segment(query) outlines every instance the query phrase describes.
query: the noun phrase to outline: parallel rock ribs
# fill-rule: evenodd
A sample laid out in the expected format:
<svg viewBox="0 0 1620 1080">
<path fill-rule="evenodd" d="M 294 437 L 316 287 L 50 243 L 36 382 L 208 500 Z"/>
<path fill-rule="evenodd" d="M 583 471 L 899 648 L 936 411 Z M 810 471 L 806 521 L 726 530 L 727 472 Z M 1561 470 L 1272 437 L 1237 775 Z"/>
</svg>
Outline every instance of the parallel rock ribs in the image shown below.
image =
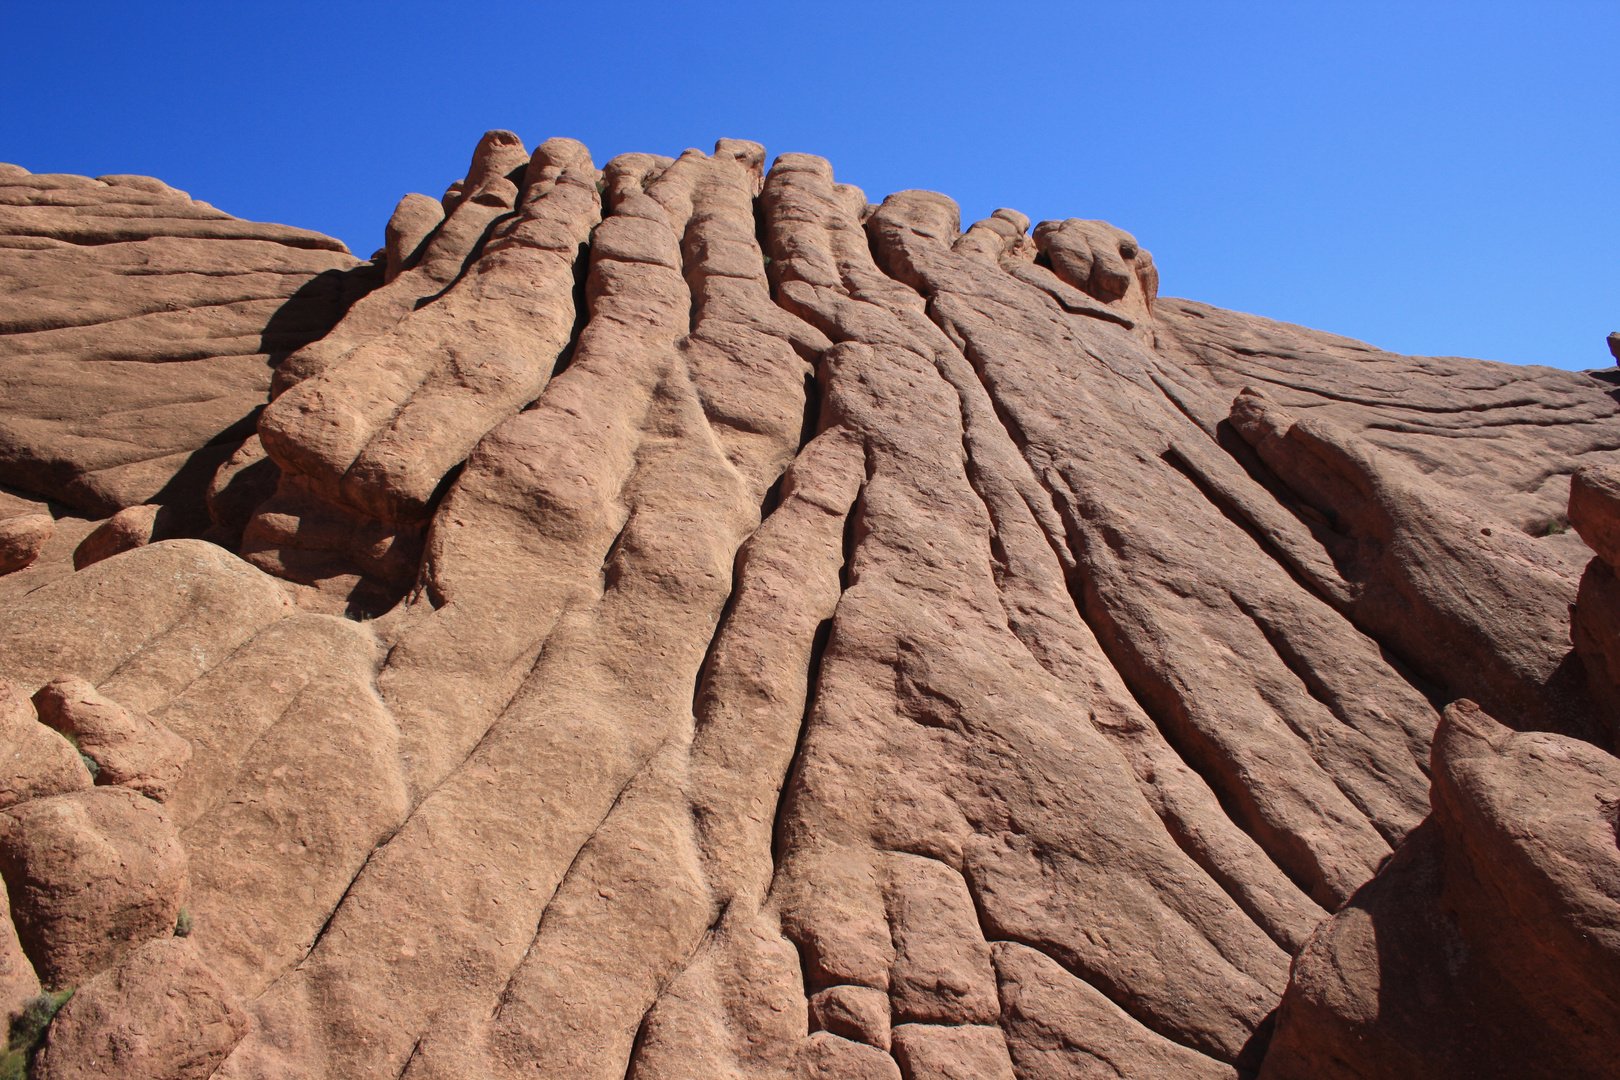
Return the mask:
<svg viewBox="0 0 1620 1080">
<path fill-rule="evenodd" d="M 871 204 L 821 159 L 723 138 L 711 154 L 622 154 L 599 171 L 580 142 L 489 132 L 442 199 L 407 194 L 366 265 L 315 233 L 237 221 L 147 178 L 40 177 L 0 167 L 0 379 L 5 574 L 0 580 L 0 873 L 7 879 L 0 1008 L 80 982 L 33 1067 L 42 1074 L 201 1078 L 1021 1079 L 1463 1075 L 1527 1048 L 1581 1076 L 1611 1058 L 1620 882 L 1613 874 L 1613 550 L 1620 415 L 1608 378 L 1450 358 L 1397 357 L 1345 339 L 1157 295 L 1160 271 L 1130 233 L 1080 217 L 1036 224 L 1007 208 L 962 230 L 955 202 L 914 190 Z M 52 412 L 42 387 L 67 378 L 127 395 L 133 428 L 84 393 Z M 1501 1029 L 1486 1043 L 1424 1038 L 1426 1017 Z M 1486 927 L 1523 916 L 1547 933 L 1546 948 L 1513 948 Z M 157 868 L 141 877 L 108 870 L 118 849 Z M 1566 530 L 1567 480 L 1581 465 L 1576 526 Z M 1464 950 L 1463 968 L 1407 970 Z M 159 393 L 155 368 L 188 372 Z M 1380 994 L 1411 1015 L 1378 1017 Z"/>
</svg>

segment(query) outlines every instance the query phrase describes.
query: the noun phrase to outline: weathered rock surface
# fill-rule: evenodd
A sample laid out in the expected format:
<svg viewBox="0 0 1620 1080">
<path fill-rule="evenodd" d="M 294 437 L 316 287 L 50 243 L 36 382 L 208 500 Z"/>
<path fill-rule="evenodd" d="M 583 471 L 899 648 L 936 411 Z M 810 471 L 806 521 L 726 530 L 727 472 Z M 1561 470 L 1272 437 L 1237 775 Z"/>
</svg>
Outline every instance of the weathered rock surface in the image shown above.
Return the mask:
<svg viewBox="0 0 1620 1080">
<path fill-rule="evenodd" d="M 73 987 L 155 937 L 171 933 L 186 899 L 186 856 L 170 819 L 157 803 L 122 788 L 98 788 L 28 801 L 0 812 L 0 866 L 12 903 L 12 914 L 21 942 L 45 985 L 54 988 Z"/>
<path fill-rule="evenodd" d="M 74 570 L 81 570 L 90 565 L 117 554 L 158 541 L 177 538 L 182 531 L 177 512 L 171 507 L 155 504 L 144 504 L 119 510 L 89 534 L 74 551 Z"/>
<path fill-rule="evenodd" d="M 35 693 L 34 702 L 42 722 L 67 737 L 83 756 L 96 763 L 96 784 L 125 786 L 161 803 L 168 800 L 192 756 L 190 744 L 162 725 L 130 712 L 99 693 L 86 680 L 71 676 L 52 681 Z"/>
<path fill-rule="evenodd" d="M 4 749 L 3 767 L 0 771 L 0 809 L 33 799 L 79 790 L 92 786 L 92 778 L 83 760 L 69 741 L 38 722 L 35 708 L 21 688 L 9 679 L 0 676 L 0 742 Z"/>
<path fill-rule="evenodd" d="M 1620 801 L 1620 761 L 1590 745 L 1553 734 L 1509 731 L 1468 701 L 1450 706 L 1434 743 L 1433 814 L 1380 874 L 1318 931 L 1299 955 L 1262 1076 L 1276 1078 L 1602 1076 L 1614 1068 L 1616 1020 L 1620 1020 L 1620 862 L 1615 817 Z"/>
<path fill-rule="evenodd" d="M 41 555 L 55 531 L 55 521 L 47 505 L 0 492 L 0 574 L 7 574 L 30 565 Z"/>
<path fill-rule="evenodd" d="M 948 197 L 908 190 L 874 205 L 820 159 L 729 139 L 675 158 L 627 153 L 598 168 L 580 143 L 489 131 L 444 197 L 404 196 L 370 265 L 314 233 L 237 221 L 148 179 L 40 177 L 0 166 L 0 377 L 22 388 L 0 411 L 0 547 L 21 568 L 0 573 L 0 848 L 15 936 L 0 941 L 0 1006 L 45 986 L 78 985 L 36 1064 L 42 1076 L 937 1080 L 1603 1075 L 1620 1053 L 1615 733 L 1620 695 L 1620 411 L 1612 375 L 1389 354 L 1334 336 L 1158 295 L 1159 269 L 1133 236 L 1105 222 L 996 213 L 964 229 Z"/>
<path fill-rule="evenodd" d="M 80 987 L 52 1023 L 49 1040 L 36 1061 L 35 1074 L 45 1080 L 115 1077 L 130 1080 L 205 1080 L 246 1030 L 247 1018 L 237 1001 L 183 937 L 156 938 Z"/>
<path fill-rule="evenodd" d="M 242 221 L 149 177 L 38 175 L 0 165 L 0 481 L 101 516 L 144 502 L 172 503 L 195 515 L 197 495 L 233 447 L 252 432 L 276 362 L 307 342 L 323 336 L 372 280 L 339 241 L 306 230 Z"/>
</svg>

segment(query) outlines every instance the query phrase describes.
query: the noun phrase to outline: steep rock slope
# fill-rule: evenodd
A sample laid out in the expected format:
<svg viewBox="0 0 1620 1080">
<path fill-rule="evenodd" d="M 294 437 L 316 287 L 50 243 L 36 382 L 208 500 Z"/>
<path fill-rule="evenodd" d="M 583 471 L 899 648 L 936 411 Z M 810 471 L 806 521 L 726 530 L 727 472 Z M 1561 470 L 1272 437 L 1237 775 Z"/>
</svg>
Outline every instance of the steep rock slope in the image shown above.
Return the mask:
<svg viewBox="0 0 1620 1080">
<path fill-rule="evenodd" d="M 1158 296 L 1158 268 L 1129 233 L 1083 218 L 1038 224 L 1009 209 L 964 229 L 949 198 L 903 191 L 874 206 L 821 159 L 722 139 L 712 154 L 622 155 L 599 170 L 582 144 L 492 131 L 443 197 L 405 196 L 374 264 L 357 264 L 324 236 L 231 220 L 149 179 L 40 177 L 8 171 L 9 380 L 116 378 L 138 402 L 151 361 L 193 365 L 113 455 L 80 434 L 115 427 L 88 391 L 32 413 L 26 393 L 0 409 L 8 485 L 0 654 L 8 767 L 0 805 L 2 1007 L 16 1014 L 36 990 L 75 990 L 33 1055 L 35 1075 L 161 1077 L 997 1078 L 1468 1075 L 1465 1051 L 1412 1047 L 1429 1024 L 1495 1024 L 1515 1075 L 1597 1075 L 1615 1045 L 1616 916 L 1608 567 L 1585 569 L 1610 504 L 1564 512 L 1576 468 L 1600 496 L 1620 444 L 1620 408 L 1601 377 L 1453 358 L 1403 358 L 1334 336 Z M 1546 928 L 1546 949 L 1480 950 L 1492 933 Z M 1436 865 L 1477 878 L 1497 851 L 1496 891 L 1435 884 Z M 1457 933 L 1479 969 L 1430 977 Z M 1444 921 L 1457 888 L 1471 897 L 1460 931 Z M 1405 951 L 1368 962 L 1371 938 Z"/>
</svg>

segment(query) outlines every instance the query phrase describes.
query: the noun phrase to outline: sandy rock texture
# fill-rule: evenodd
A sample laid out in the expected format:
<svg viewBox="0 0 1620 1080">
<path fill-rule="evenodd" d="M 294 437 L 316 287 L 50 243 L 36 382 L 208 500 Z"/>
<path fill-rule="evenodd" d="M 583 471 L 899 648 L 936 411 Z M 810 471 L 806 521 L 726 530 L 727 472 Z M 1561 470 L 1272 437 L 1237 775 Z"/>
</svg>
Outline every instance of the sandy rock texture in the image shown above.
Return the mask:
<svg viewBox="0 0 1620 1080">
<path fill-rule="evenodd" d="M 197 495 L 234 446 L 252 433 L 277 361 L 328 332 L 352 300 L 380 281 L 381 267 L 360 263 L 337 241 L 305 229 L 239 220 L 151 177 L 34 175 L 15 165 L 0 165 L 0 480 L 100 517 L 143 502 L 175 503 L 197 520 Z"/>
<path fill-rule="evenodd" d="M 969 224 L 944 194 L 905 190 L 873 203 L 821 158 L 724 138 L 712 150 L 595 160 L 580 142 L 488 131 L 442 197 L 406 194 L 365 265 L 314 233 L 235 220 L 147 178 L 40 177 L 0 166 L 0 376 L 19 389 L 0 406 L 0 839 L 0 1008 L 75 986 L 32 1066 L 47 1077 L 746 1080 L 994 1080 L 1603 1076 L 1620 1054 L 1620 769 L 1612 755 L 1620 687 L 1620 377 L 1395 354 L 1336 336 L 1158 295 L 1160 270 L 1133 234 L 1085 217 L 1035 223 L 1011 208 Z"/>
<path fill-rule="evenodd" d="M 1614 814 L 1620 803 L 1620 762 L 1588 744 L 1545 732 L 1513 733 L 1465 699 L 1448 708 L 1434 744 L 1434 812 L 1381 873 L 1319 929 L 1298 957 L 1261 1077 L 1324 1079 L 1369 1076 L 1453 1077 L 1600 1076 L 1614 1069 L 1614 1018 L 1620 1011 L 1620 868 Z"/>
</svg>

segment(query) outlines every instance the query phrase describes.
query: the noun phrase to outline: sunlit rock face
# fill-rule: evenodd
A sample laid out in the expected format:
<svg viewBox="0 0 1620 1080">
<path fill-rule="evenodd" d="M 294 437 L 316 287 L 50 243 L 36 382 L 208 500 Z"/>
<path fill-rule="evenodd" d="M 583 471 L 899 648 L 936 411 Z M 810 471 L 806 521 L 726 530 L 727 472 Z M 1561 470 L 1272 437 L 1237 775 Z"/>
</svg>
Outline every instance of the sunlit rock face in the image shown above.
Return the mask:
<svg viewBox="0 0 1620 1080">
<path fill-rule="evenodd" d="M 1620 600 L 1609 559 L 1620 484 L 1620 410 L 1609 375 L 1385 353 L 1357 341 L 1158 295 L 1159 268 L 1129 232 L 1084 217 L 1034 224 L 1010 208 L 965 227 L 949 197 L 906 190 L 873 205 L 820 158 L 723 138 L 711 154 L 624 154 L 599 169 L 582 143 L 491 131 L 442 199 L 406 194 L 367 263 L 318 233 L 236 220 L 151 178 L 42 176 L 0 165 L 0 871 L 0 1007 L 15 1016 L 73 988 L 41 1040 L 12 1045 L 47 1078 L 626 1077 L 649 1080 L 1600 1076 L 1620 1058 L 1620 772 L 1613 751 Z"/>
</svg>

